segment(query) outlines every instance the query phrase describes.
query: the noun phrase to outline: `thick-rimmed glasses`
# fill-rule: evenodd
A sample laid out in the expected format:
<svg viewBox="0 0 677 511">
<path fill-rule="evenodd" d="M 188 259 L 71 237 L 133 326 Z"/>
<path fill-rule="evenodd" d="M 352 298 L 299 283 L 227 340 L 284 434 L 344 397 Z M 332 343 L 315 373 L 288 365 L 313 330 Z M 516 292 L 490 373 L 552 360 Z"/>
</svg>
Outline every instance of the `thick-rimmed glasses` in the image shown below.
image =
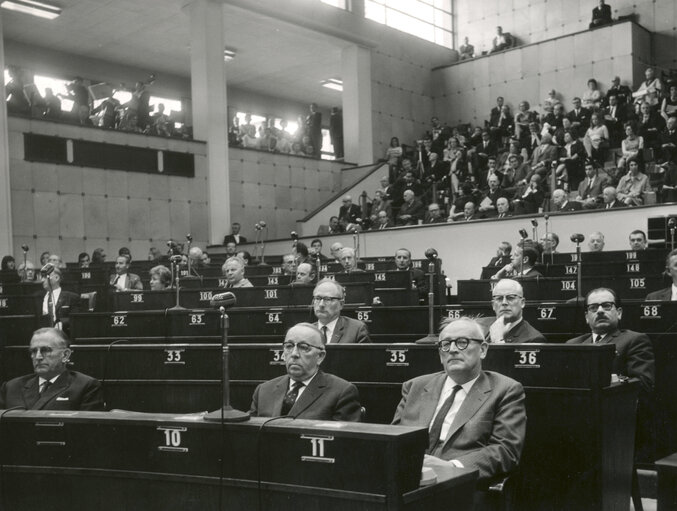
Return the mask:
<svg viewBox="0 0 677 511">
<path fill-rule="evenodd" d="M 457 350 L 461 351 L 466 350 L 472 340 L 473 341 L 481 343 L 484 342 L 484 339 L 478 339 L 472 338 L 461 337 L 454 339 L 447 339 L 438 341 L 438 346 L 439 350 L 445 352 L 450 352 L 452 343 L 455 345 Z"/>
<path fill-rule="evenodd" d="M 309 354 L 313 349 L 315 349 L 320 351 L 324 351 L 324 348 L 312 345 L 304 342 L 294 343 L 290 341 L 282 343 L 283 351 L 286 353 L 291 353 L 296 348 L 301 353 Z"/>
</svg>

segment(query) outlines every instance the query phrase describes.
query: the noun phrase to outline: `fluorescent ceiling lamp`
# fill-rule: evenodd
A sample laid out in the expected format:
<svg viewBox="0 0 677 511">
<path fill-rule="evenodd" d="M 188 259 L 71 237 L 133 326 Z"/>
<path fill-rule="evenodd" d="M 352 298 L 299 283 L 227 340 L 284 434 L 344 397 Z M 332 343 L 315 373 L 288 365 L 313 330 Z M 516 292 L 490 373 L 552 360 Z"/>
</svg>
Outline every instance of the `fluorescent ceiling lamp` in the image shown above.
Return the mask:
<svg viewBox="0 0 677 511">
<path fill-rule="evenodd" d="M 341 92 L 343 91 L 343 84 L 342 80 L 334 78 L 329 78 L 331 79 L 323 80 L 320 82 L 322 86 L 327 88 Z"/>
<path fill-rule="evenodd" d="M 38 17 L 49 19 L 55 19 L 61 14 L 62 10 L 60 7 L 50 4 L 33 0 L 3 0 L 0 4 L 1 7 L 14 11 L 29 14 Z"/>
<path fill-rule="evenodd" d="M 228 62 L 234 59 L 236 55 L 236 51 L 231 49 L 226 48 L 225 50 L 224 48 L 224 62 Z"/>
</svg>

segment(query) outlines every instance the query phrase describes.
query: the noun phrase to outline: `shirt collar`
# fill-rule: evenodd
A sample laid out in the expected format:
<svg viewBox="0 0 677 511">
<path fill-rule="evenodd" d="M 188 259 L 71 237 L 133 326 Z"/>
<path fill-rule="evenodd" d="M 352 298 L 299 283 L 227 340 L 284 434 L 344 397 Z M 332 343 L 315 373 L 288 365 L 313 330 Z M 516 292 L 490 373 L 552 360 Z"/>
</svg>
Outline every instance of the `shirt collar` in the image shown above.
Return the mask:
<svg viewBox="0 0 677 511">
<path fill-rule="evenodd" d="M 461 385 L 461 386 L 466 395 L 468 394 L 472 387 L 478 379 L 480 375 L 476 376 L 476 377 Z M 451 377 L 447 375 L 445 383 L 445 386 L 449 385 L 450 389 L 459 384 L 454 381 Z"/>
</svg>

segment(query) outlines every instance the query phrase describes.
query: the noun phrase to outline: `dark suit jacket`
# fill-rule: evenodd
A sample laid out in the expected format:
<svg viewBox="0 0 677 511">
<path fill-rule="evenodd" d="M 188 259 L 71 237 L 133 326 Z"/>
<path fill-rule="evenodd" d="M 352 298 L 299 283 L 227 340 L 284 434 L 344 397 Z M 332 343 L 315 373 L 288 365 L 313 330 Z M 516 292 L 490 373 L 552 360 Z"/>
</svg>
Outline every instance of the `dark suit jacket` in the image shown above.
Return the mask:
<svg viewBox="0 0 677 511">
<path fill-rule="evenodd" d="M 345 344 L 352 343 L 371 343 L 368 332 L 365 324 L 361 321 L 344 316 L 339 316 L 338 320 L 331 339 L 328 343 L 333 344 L 337 344 L 341 343 Z"/>
<path fill-rule="evenodd" d="M 628 330 L 617 330 L 602 338 L 602 344 L 615 344 L 616 354 L 613 363 L 613 373 L 639 379 L 644 393 L 649 394 L 653 392 L 655 378 L 654 355 L 651 343 L 648 337 L 644 334 Z M 592 335 L 590 333 L 568 340 L 566 344 L 592 344 Z"/>
<path fill-rule="evenodd" d="M 672 293 L 672 286 L 664 289 L 647 294 L 646 300 L 659 301 L 671 301 Z"/>
<path fill-rule="evenodd" d="M 560 207 L 557 211 L 561 212 L 572 211 L 577 211 L 582 209 L 582 205 L 580 202 L 567 200 L 567 202 L 562 206 L 564 207 Z"/>
<path fill-rule="evenodd" d="M 610 24 L 612 21 L 611 6 L 605 3 L 600 10 L 599 6 L 594 7 L 592 11 L 592 19 L 590 24 L 590 28 L 606 24 Z"/>
<path fill-rule="evenodd" d="M 577 115 L 575 110 L 570 111 L 567 116 L 572 123 L 572 124 L 579 123 L 580 127 L 579 132 L 582 133 L 587 130 L 590 124 L 590 119 L 591 113 L 586 107 L 581 107 Z"/>
<path fill-rule="evenodd" d="M 65 330 L 68 330 L 70 314 L 80 312 L 81 297 L 78 294 L 61 289 L 59 297 L 55 305 L 56 322 L 61 322 Z M 43 302 L 47 292 L 42 292 L 35 295 L 35 301 L 37 316 L 48 320 L 47 316 L 43 316 Z"/>
<path fill-rule="evenodd" d="M 131 273 L 127 273 L 126 285 L 125 290 L 143 290 L 143 285 L 138 275 Z M 113 274 L 110 278 L 110 283 L 112 286 L 118 274 Z"/>
<path fill-rule="evenodd" d="M 420 200 L 414 199 L 411 204 L 403 203 L 401 207 L 398 215 L 397 220 L 398 225 L 416 225 L 419 219 L 422 220 L 425 214 L 425 207 Z M 404 221 L 399 218 L 403 215 L 410 215 L 413 217 Z"/>
<path fill-rule="evenodd" d="M 610 207 L 606 207 L 609 205 L 605 203 L 600 204 L 598 209 L 607 209 L 624 208 L 627 206 L 622 202 L 618 200 L 614 200 L 614 202 L 610 203 Z"/>
<path fill-rule="evenodd" d="M 524 403 L 524 391 L 521 384 L 499 373 L 483 371 L 467 395 L 454 419 L 445 442 L 431 454 L 445 460 L 458 460 L 465 468 L 478 469 L 481 480 L 508 473 L 517 467 L 523 447 L 526 428 L 526 415 Z M 417 377 L 404 383 L 402 387 L 402 397 L 392 423 L 407 426 L 428 427 L 432 421 L 447 374 L 440 372 Z"/>
<path fill-rule="evenodd" d="M 361 408 L 357 388 L 352 384 L 338 377 L 319 370 L 292 407 L 288 416 L 301 419 L 353 421 L 358 422 L 361 417 Z M 289 375 L 284 375 L 258 385 L 253 394 L 250 412 L 252 416 L 275 417 L 281 414 L 282 403 L 285 395 L 289 389 Z"/>
<path fill-rule="evenodd" d="M 339 209 L 339 213 L 338 215 L 339 219 L 343 219 L 347 223 L 355 223 L 356 219 L 361 217 L 361 208 L 356 204 L 351 204 L 349 209 L 348 207 L 342 205 Z"/>
<path fill-rule="evenodd" d="M 526 320 L 522 319 L 522 321 L 509 330 L 504 337 L 504 343 L 545 343 L 547 342 L 544 336 L 537 330 L 529 324 Z M 496 320 L 496 317 L 483 317 L 476 320 L 484 330 L 486 339 L 490 341 L 489 333 L 489 329 Z"/>
<path fill-rule="evenodd" d="M 223 245 L 225 245 L 230 242 L 234 242 L 234 243 L 238 244 L 233 234 L 230 234 L 225 236 L 223 241 Z M 238 243 L 242 244 L 247 243 L 247 238 L 241 235 L 239 236 L 240 242 Z"/>
<path fill-rule="evenodd" d="M 583 199 L 591 198 L 595 198 L 601 196 L 603 191 L 603 188 L 607 186 L 609 180 L 604 177 L 596 176 L 595 180 L 593 183 L 592 187 L 588 188 L 587 181 L 587 177 L 579 184 L 578 191 L 578 195 Z"/>
<path fill-rule="evenodd" d="M 0 390 L 0 408 L 22 407 L 28 410 L 77 410 L 104 411 L 104 402 L 99 381 L 87 375 L 74 371 L 65 371 L 58 378 L 42 395 L 39 393 L 38 376 L 33 374 L 15 378 L 3 384 Z"/>
</svg>

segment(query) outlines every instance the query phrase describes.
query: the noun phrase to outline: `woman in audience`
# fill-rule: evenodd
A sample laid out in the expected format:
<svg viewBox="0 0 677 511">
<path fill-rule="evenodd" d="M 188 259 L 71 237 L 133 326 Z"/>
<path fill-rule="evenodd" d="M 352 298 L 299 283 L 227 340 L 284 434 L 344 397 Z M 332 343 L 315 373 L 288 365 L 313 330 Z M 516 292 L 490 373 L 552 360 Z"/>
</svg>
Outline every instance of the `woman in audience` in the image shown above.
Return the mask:
<svg viewBox="0 0 677 511">
<path fill-rule="evenodd" d="M 638 206 L 644 204 L 645 197 L 645 193 L 651 191 L 648 176 L 641 172 L 640 162 L 635 158 L 629 158 L 627 162 L 628 169 L 628 173 L 621 177 L 616 189 L 617 193 L 617 199 L 621 202 L 628 206 Z"/>
<path fill-rule="evenodd" d="M 669 89 L 669 96 L 663 99 L 661 107 L 661 114 L 666 122 L 671 115 L 675 115 L 677 112 L 677 84 L 672 84 Z"/>
<path fill-rule="evenodd" d="M 95 266 L 103 264 L 105 261 L 106 256 L 103 248 L 96 248 L 92 253 L 91 262 L 90 264 Z"/>
<path fill-rule="evenodd" d="M 396 168 L 399 166 L 403 151 L 399 141 L 398 137 L 391 137 L 390 144 L 385 153 L 385 158 L 388 164 L 392 168 Z"/>
<path fill-rule="evenodd" d="M 16 269 L 16 265 L 14 257 L 10 255 L 7 255 L 2 258 L 1 265 L 0 267 L 2 271 L 15 271 Z"/>
<path fill-rule="evenodd" d="M 600 167 L 603 167 L 609 146 L 609 135 L 607 127 L 603 124 L 601 114 L 593 113 L 591 116 L 591 123 L 584 137 L 583 142 L 589 157 L 596 161 Z"/>
<path fill-rule="evenodd" d="M 162 265 L 158 265 L 150 269 L 149 273 L 150 275 L 150 289 L 153 291 L 164 290 L 170 288 L 172 279 L 171 271 L 166 267 Z"/>
<path fill-rule="evenodd" d="M 2 258 L 1 266 L 0 267 L 2 271 L 0 274 L 0 283 L 15 283 L 20 282 L 20 277 L 16 270 L 16 265 L 14 257 L 10 255 L 7 255 Z"/>
<path fill-rule="evenodd" d="M 463 182 L 467 177 L 467 173 L 466 156 L 465 151 L 461 146 L 459 142 L 455 137 L 450 137 L 447 142 L 446 147 L 443 151 L 443 160 L 449 162 L 450 168 L 449 174 L 451 182 L 451 189 L 453 196 L 457 196 L 459 189 L 459 183 Z"/>
<path fill-rule="evenodd" d="M 574 137 L 570 130 L 564 132 L 564 145 L 562 149 L 562 154 L 559 160 L 559 164 L 556 169 L 556 173 L 557 187 L 566 190 L 573 189 L 575 190 L 583 176 L 584 163 L 586 156 L 585 149 L 582 143 Z"/>
<path fill-rule="evenodd" d="M 590 78 L 587 83 L 587 90 L 582 94 L 581 98 L 582 102 L 582 106 L 590 110 L 597 110 L 600 106 L 603 99 L 603 96 L 601 92 L 598 88 L 598 83 L 594 78 Z"/>
<path fill-rule="evenodd" d="M 637 135 L 634 122 L 626 122 L 624 126 L 625 128 L 626 138 L 621 142 L 622 155 L 618 162 L 617 166 L 620 172 L 624 173 L 627 161 L 631 158 L 636 159 L 642 159 L 642 151 L 644 147 L 644 142 L 643 137 Z"/>
</svg>

